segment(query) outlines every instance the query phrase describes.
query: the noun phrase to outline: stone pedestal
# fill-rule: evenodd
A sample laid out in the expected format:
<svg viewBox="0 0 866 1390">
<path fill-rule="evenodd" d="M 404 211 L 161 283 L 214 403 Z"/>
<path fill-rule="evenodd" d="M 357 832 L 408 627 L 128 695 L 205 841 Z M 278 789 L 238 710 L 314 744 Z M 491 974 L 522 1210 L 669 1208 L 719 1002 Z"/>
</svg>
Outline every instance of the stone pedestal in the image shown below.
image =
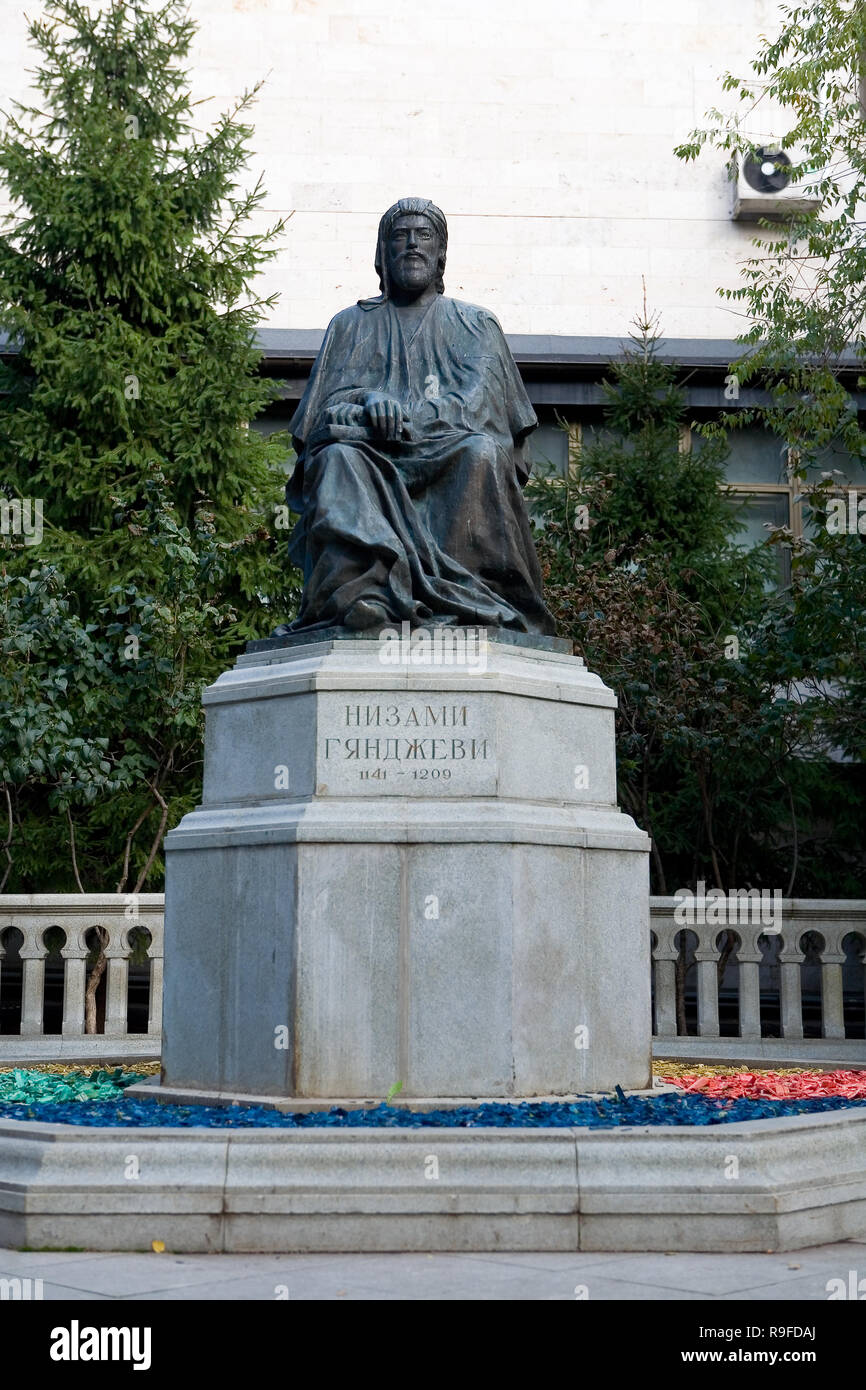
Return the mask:
<svg viewBox="0 0 866 1390">
<path fill-rule="evenodd" d="M 321 640 L 247 654 L 205 693 L 207 723 L 203 801 L 167 838 L 164 1085 L 206 1090 L 320 1098 L 383 1098 L 397 1082 L 404 1097 L 519 1097 L 649 1085 L 651 1061 L 647 838 L 615 805 L 614 696 L 578 659 L 560 652 L 490 640 L 476 665 L 389 665 L 378 640 Z"/>
</svg>

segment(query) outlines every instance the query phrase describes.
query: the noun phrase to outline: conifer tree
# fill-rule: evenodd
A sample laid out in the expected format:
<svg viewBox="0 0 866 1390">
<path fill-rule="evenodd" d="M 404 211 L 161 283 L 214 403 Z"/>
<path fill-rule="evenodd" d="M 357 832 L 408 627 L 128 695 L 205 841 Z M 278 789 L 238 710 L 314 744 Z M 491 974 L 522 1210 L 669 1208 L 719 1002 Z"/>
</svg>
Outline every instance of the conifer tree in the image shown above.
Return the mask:
<svg viewBox="0 0 866 1390">
<path fill-rule="evenodd" d="M 677 367 L 661 358 L 659 324 L 644 306 L 622 357 L 611 363 L 610 378 L 603 383 L 605 402 L 603 421 L 572 454 L 565 489 L 556 481 L 542 483 L 534 498 L 543 513 L 552 506 L 554 516 L 564 503 L 572 508 L 569 523 L 561 534 L 568 537 L 571 555 L 582 564 L 590 564 L 615 551 L 620 567 L 653 557 L 662 559 L 672 584 L 703 608 L 707 632 L 760 603 L 762 571 L 768 577 L 772 569 L 767 558 L 748 554 L 735 542 L 742 526 L 725 484 L 726 441 L 720 437 L 704 439 L 689 429 L 685 393 L 677 382 Z"/>
<path fill-rule="evenodd" d="M 723 444 L 716 439 L 692 448 L 683 431 L 688 422 L 685 395 L 676 382 L 676 368 L 660 359 L 658 326 L 644 307 L 627 351 L 610 369 L 603 426 L 572 453 L 567 477 L 530 483 L 534 514 L 544 525 L 538 542 L 547 596 L 560 630 L 617 694 L 618 794 L 624 805 L 653 836 L 653 890 L 663 893 L 701 877 L 723 889 L 737 883 L 749 825 L 773 822 L 778 796 L 764 765 L 758 773 L 754 744 L 766 690 L 727 649 L 726 637 L 743 633 L 760 612 L 773 563 L 767 553 L 743 550 L 735 544 L 740 522 L 724 490 Z M 730 765 L 748 744 L 749 796 Z M 763 753 L 776 767 L 782 752 L 778 741 L 768 740 Z"/>
<path fill-rule="evenodd" d="M 273 509 L 282 504 L 288 439 L 248 428 L 274 391 L 259 373 L 256 327 L 273 302 L 256 294 L 253 281 L 274 250 L 283 223 L 250 231 L 266 194 L 260 181 L 247 193 L 241 187 L 251 128 L 246 119 L 256 88 L 202 132 L 184 69 L 195 28 L 179 0 L 154 5 L 117 0 L 97 12 L 78 0 L 47 0 L 45 15 L 28 26 L 39 56 L 34 103 L 9 114 L 0 141 L 0 175 L 13 208 L 0 237 L 0 327 L 12 342 L 0 382 L 0 500 L 23 504 L 41 499 L 43 533 L 38 545 L 0 536 L 5 601 L 0 607 L 0 648 L 6 663 L 0 695 L 29 702 L 20 730 L 0 751 L 6 891 L 159 888 L 162 835 L 198 797 L 201 769 L 201 688 L 227 665 L 246 637 L 263 635 L 292 610 L 294 584 Z M 39 697 L 40 672 L 51 672 L 50 703 L 64 713 L 55 730 Z M 63 631 L 52 618 L 40 648 L 41 614 L 52 614 L 63 605 Z M 32 669 L 27 681 L 14 676 L 15 653 Z"/>
<path fill-rule="evenodd" d="M 180 0 L 169 0 L 157 9 L 121 0 L 94 14 L 79 0 L 49 0 L 46 16 L 28 26 L 42 59 L 34 77 L 41 104 L 16 108 L 0 141 L 0 173 L 14 207 L 0 242 L 0 324 L 18 350 L 6 367 L 0 425 L 0 472 L 7 495 L 43 500 L 45 532 L 39 558 L 73 576 L 82 618 L 91 619 L 116 580 L 158 585 L 164 555 L 128 528 L 123 509 L 142 505 L 146 483 L 160 471 L 178 524 L 192 527 L 196 509 L 205 504 L 220 542 L 234 547 L 230 587 L 245 609 L 258 608 L 255 596 L 274 592 L 275 547 L 263 528 L 280 499 L 286 440 L 265 437 L 247 427 L 269 399 L 271 385 L 257 374 L 256 325 L 273 301 L 258 298 L 250 284 L 272 254 L 282 223 L 254 233 L 244 227 L 265 197 L 260 180 L 248 194 L 237 189 L 252 129 L 243 120 L 256 92 L 249 92 L 205 134 L 196 132 L 184 64 L 194 31 Z M 244 610 L 234 636 L 268 626 L 268 614 L 247 617 Z"/>
</svg>

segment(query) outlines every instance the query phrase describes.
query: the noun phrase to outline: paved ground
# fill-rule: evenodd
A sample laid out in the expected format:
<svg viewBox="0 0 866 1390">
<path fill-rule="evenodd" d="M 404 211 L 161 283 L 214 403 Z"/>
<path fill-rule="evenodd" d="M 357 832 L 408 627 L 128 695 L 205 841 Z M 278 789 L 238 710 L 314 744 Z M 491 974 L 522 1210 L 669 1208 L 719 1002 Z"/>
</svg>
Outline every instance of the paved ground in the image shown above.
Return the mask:
<svg viewBox="0 0 866 1390">
<path fill-rule="evenodd" d="M 354 1300 L 598 1300 L 829 1300 L 829 1280 L 842 1280 L 849 1298 L 861 1279 L 860 1297 L 866 1295 L 866 1238 L 783 1254 L 487 1254 L 215 1255 L 46 1253 L 0 1250 L 0 1278 L 41 1279 L 44 1300 L 108 1300 Z"/>
</svg>

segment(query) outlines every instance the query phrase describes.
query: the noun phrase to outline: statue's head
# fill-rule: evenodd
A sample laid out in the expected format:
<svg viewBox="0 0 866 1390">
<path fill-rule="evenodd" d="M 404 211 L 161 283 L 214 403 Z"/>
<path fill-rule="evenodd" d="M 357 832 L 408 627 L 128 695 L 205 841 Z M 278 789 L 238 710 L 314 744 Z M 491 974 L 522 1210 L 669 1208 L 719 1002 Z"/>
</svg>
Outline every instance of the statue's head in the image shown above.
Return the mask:
<svg viewBox="0 0 866 1390">
<path fill-rule="evenodd" d="M 443 278 L 447 247 L 447 224 L 442 211 L 427 199 L 405 198 L 390 207 L 380 220 L 375 264 L 383 297 L 390 298 L 392 287 L 408 295 L 420 294 L 432 284 L 440 294 L 444 293 Z"/>
</svg>

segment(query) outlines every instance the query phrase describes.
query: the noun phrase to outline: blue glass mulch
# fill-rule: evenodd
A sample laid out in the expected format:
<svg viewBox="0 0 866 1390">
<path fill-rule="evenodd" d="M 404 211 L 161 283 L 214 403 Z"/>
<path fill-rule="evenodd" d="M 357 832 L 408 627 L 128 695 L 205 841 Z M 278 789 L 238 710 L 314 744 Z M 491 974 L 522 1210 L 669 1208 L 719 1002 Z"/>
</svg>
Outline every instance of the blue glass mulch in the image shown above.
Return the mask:
<svg viewBox="0 0 866 1390">
<path fill-rule="evenodd" d="M 509 1128 L 560 1127 L 611 1128 L 627 1126 L 701 1126 L 829 1112 L 866 1105 L 866 1100 L 849 1100 L 839 1097 L 785 1100 L 716 1098 L 669 1093 L 653 1097 L 627 1097 L 621 1092 L 616 1096 L 572 1102 L 493 1103 L 420 1113 L 383 1103 L 374 1108 L 349 1110 L 340 1108 L 306 1114 L 281 1112 L 258 1106 L 205 1107 L 162 1104 L 154 1100 L 132 1099 L 60 1102 L 0 1103 L 0 1119 L 49 1122 L 92 1127 L 229 1128 L 464 1128 L 495 1127 Z"/>
</svg>

